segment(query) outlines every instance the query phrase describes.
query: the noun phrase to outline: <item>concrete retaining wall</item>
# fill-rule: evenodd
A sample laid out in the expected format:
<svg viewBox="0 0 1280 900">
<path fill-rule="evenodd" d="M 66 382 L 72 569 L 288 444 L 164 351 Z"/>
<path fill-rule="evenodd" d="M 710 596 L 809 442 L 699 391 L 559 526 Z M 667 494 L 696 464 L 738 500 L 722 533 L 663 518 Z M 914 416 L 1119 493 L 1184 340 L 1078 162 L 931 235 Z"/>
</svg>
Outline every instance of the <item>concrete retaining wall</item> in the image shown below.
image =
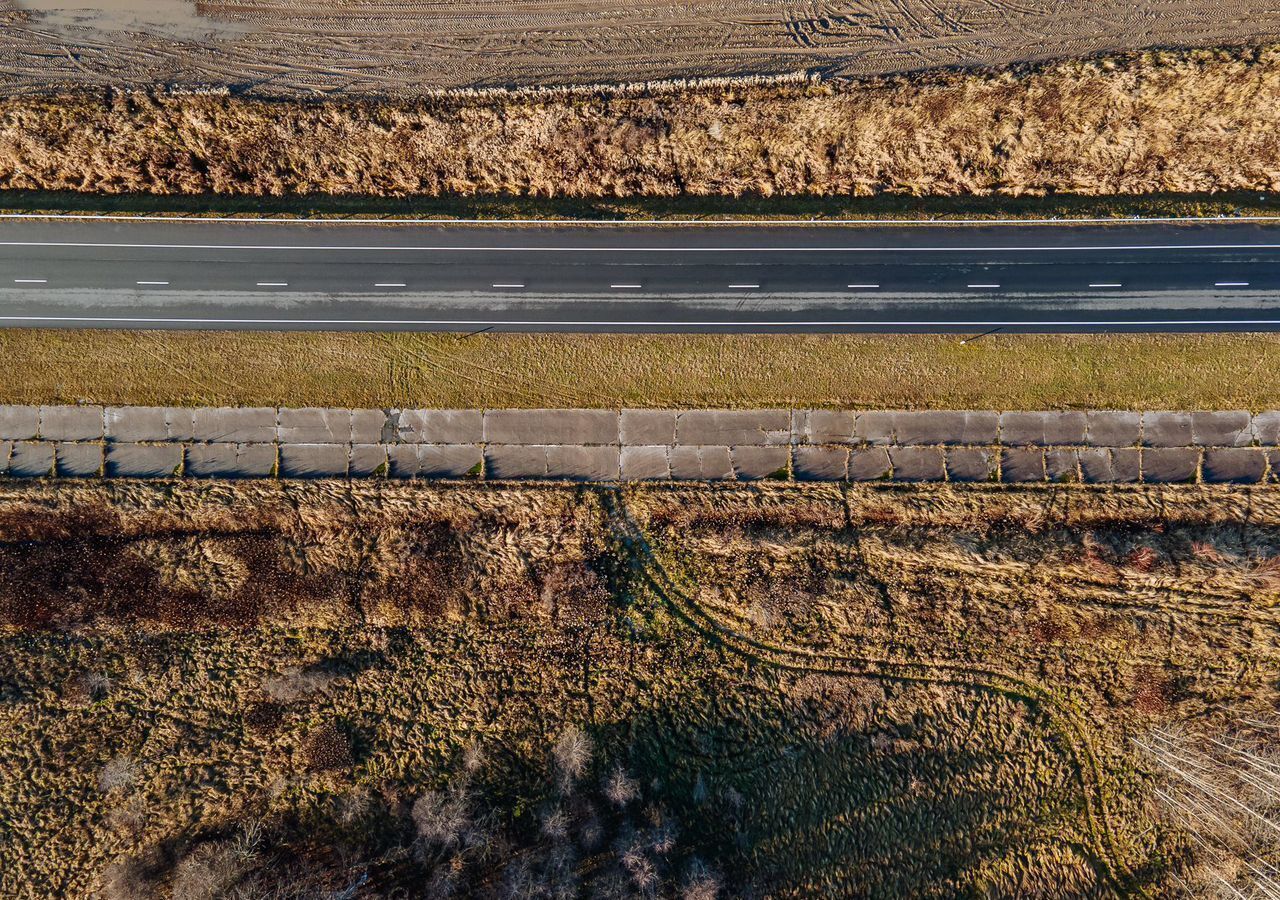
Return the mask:
<svg viewBox="0 0 1280 900">
<path fill-rule="evenodd" d="M 346 477 L 614 480 L 745 480 L 786 477 L 801 480 L 1179 482 L 1261 483 L 1280 479 L 1280 412 L 963 411 L 697 410 L 412 410 L 54 406 L 0 406 L 0 475 L 11 477 L 139 477 L 299 478 Z"/>
</svg>

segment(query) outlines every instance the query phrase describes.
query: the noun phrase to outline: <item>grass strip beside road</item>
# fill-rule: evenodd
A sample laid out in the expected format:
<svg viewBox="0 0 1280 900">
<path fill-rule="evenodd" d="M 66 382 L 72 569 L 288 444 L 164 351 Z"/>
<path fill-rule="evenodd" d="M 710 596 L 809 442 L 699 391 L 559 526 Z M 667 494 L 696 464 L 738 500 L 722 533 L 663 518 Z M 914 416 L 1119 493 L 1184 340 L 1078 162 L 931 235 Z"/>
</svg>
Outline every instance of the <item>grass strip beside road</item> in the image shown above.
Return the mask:
<svg viewBox="0 0 1280 900">
<path fill-rule="evenodd" d="M 991 336 L 963 345 L 956 336 L 802 335 L 480 335 L 422 334 L 0 330 L 0 403 L 80 403 L 170 405 L 413 407 L 738 407 L 971 408 L 1262 409 L 1280 407 L 1280 334 Z"/>
<path fill-rule="evenodd" d="M 1242 217 L 1280 217 L 1280 196 L 1252 191 L 1102 196 L 1079 195 L 922 197 L 891 193 L 870 197 L 780 196 L 693 196 L 614 199 L 551 198 L 502 195 L 398 198 L 369 196 L 295 195 L 280 197 L 217 195 L 100 194 L 59 191 L 0 190 L 0 214 L 124 215 L 224 218 L 228 217 L 397 220 L 422 219 L 460 220 L 643 221 L 855 221 L 1100 219 Z"/>
</svg>

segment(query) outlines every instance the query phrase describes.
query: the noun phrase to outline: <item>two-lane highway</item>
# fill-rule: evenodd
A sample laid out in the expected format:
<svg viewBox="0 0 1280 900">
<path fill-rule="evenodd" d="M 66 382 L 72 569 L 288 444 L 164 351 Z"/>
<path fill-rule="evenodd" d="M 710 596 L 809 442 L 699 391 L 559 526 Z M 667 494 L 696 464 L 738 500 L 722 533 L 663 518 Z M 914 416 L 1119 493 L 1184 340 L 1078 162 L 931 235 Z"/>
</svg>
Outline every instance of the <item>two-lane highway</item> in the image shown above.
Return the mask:
<svg viewBox="0 0 1280 900">
<path fill-rule="evenodd" d="M 1256 223 L 1174 223 L 827 226 L 787 225 L 481 225 L 123 220 L 37 217 L 0 219 L 0 326 L 408 330 L 703 331 L 933 331 L 1259 330 L 1280 328 L 1280 225 Z"/>
</svg>

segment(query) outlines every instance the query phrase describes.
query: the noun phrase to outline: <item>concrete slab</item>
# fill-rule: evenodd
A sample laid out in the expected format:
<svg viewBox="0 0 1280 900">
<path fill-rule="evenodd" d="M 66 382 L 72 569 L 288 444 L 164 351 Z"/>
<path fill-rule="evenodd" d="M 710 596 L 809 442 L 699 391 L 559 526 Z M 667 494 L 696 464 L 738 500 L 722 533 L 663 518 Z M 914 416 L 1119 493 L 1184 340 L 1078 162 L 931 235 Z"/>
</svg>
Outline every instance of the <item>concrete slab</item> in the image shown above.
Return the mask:
<svg viewBox="0 0 1280 900">
<path fill-rule="evenodd" d="M 946 456 L 947 480 L 954 482 L 990 482 L 996 474 L 995 455 L 991 450 L 983 448 L 958 448 L 948 450 Z"/>
<path fill-rule="evenodd" d="M 694 410 L 680 413 L 677 420 L 677 443 L 685 445 L 780 446 L 790 443 L 791 412 L 784 409 L 767 409 L 763 410 Z"/>
<path fill-rule="evenodd" d="M 279 459 L 279 477 L 287 479 L 347 478 L 349 470 L 349 450 L 345 444 L 314 443 L 304 443 L 290 444 L 280 444 Z"/>
<path fill-rule="evenodd" d="M 233 444 L 263 444 L 275 441 L 277 437 L 277 411 L 273 408 L 220 408 L 202 407 L 194 410 L 194 441 Z"/>
<path fill-rule="evenodd" d="M 999 415 L 993 411 L 903 411 L 895 414 L 894 431 L 897 442 L 904 445 L 960 445 L 991 444 L 995 442 L 998 429 Z"/>
<path fill-rule="evenodd" d="M 623 480 L 667 480 L 671 475 L 667 446 L 626 446 L 621 448 L 620 459 L 620 475 Z"/>
<path fill-rule="evenodd" d="M 1242 447 L 1210 449 L 1205 451 L 1202 467 L 1202 474 L 1205 482 L 1218 483 L 1259 483 L 1265 479 L 1268 466 L 1267 452 L 1260 449 Z"/>
<path fill-rule="evenodd" d="M 410 443 L 423 443 L 464 445 L 480 443 L 484 437 L 484 413 L 478 409 L 454 410 L 409 409 L 392 412 L 391 418 L 395 420 L 398 440 Z"/>
<path fill-rule="evenodd" d="M 736 475 L 733 465 L 731 452 L 729 447 L 715 446 L 704 446 L 699 448 L 702 472 L 704 478 L 712 480 L 732 480 Z"/>
<path fill-rule="evenodd" d="M 671 468 L 671 478 L 678 480 L 732 480 L 735 476 L 730 451 L 727 446 L 686 446 L 678 445 L 670 449 L 669 457 Z"/>
<path fill-rule="evenodd" d="M 877 446 L 883 446 L 895 443 L 894 429 L 896 412 L 892 411 L 885 411 L 875 410 L 859 413 L 856 418 L 855 440 Z"/>
<path fill-rule="evenodd" d="M 849 449 L 845 447 L 801 446 L 794 447 L 792 458 L 793 475 L 797 480 L 814 481 L 837 481 L 846 480 L 848 473 Z"/>
<path fill-rule="evenodd" d="M 1081 481 L 1081 475 L 1077 449 L 1052 448 L 1046 450 L 1044 460 L 1046 477 L 1049 481 L 1059 483 L 1073 483 Z"/>
<path fill-rule="evenodd" d="M 11 477 L 29 478 L 34 477 L 46 477 L 52 475 L 55 457 L 53 445 L 48 443 L 14 443 L 9 456 L 7 474 Z"/>
<path fill-rule="evenodd" d="M 547 475 L 547 454 L 545 446 L 506 445 L 490 444 L 484 451 L 486 479 L 545 479 Z"/>
<path fill-rule="evenodd" d="M 757 480 L 774 477 L 780 474 L 786 477 L 790 459 L 790 447 L 734 447 L 730 453 L 735 474 L 741 480 Z"/>
<path fill-rule="evenodd" d="M 1266 446 L 1275 446 L 1280 445 L 1280 410 L 1269 410 L 1256 413 L 1252 418 L 1252 427 L 1254 439 L 1260 444 Z M 0 421 L 3 421 L 3 415 L 2 408 L 0 408 Z M 4 428 L 0 425 L 0 435 Z"/>
<path fill-rule="evenodd" d="M 1000 415 L 1000 442 L 1006 446 L 1041 446 L 1079 445 L 1085 443 L 1087 420 L 1084 412 L 1070 411 L 1010 411 Z"/>
<path fill-rule="evenodd" d="M 379 443 L 357 443 L 350 446 L 350 457 L 348 475 L 353 478 L 359 477 L 386 476 L 388 469 L 387 446 Z"/>
<path fill-rule="evenodd" d="M 276 473 L 277 463 L 276 445 L 269 443 L 245 444 L 223 443 L 192 444 L 187 449 L 184 474 L 193 477 L 245 478 L 258 477 L 270 477 Z"/>
<path fill-rule="evenodd" d="M 1089 484 L 1108 483 L 1116 481 L 1112 463 L 1112 450 L 1104 448 L 1085 448 L 1078 451 L 1078 459 L 1082 481 Z"/>
<path fill-rule="evenodd" d="M 60 477 L 97 477 L 103 472 L 104 454 L 103 448 L 101 444 L 61 442 L 55 444 L 56 464 L 56 474 Z"/>
<path fill-rule="evenodd" d="M 188 408 L 130 406 L 126 407 L 107 407 L 104 413 L 105 435 L 108 441 L 124 443 L 187 441 L 192 439 L 194 432 L 194 412 Z"/>
<path fill-rule="evenodd" d="M 620 425 L 620 440 L 623 445 L 646 445 L 650 446 L 675 444 L 676 430 L 677 410 L 636 410 L 626 409 L 621 412 Z"/>
<path fill-rule="evenodd" d="M 547 447 L 546 458 L 547 474 L 549 478 L 577 481 L 617 481 L 620 475 L 620 450 L 615 446 L 552 445 Z"/>
<path fill-rule="evenodd" d="M 1086 443 L 1095 447 L 1119 448 L 1136 446 L 1140 440 L 1142 416 L 1139 412 L 1108 410 L 1086 411 L 1087 430 Z"/>
<path fill-rule="evenodd" d="M 881 447 L 870 447 L 868 448 L 856 448 L 851 451 L 848 462 L 848 481 L 872 481 L 889 479 L 892 467 L 888 449 Z"/>
<path fill-rule="evenodd" d="M 28 440 L 35 439 L 39 432 L 39 408 L 34 406 L 14 405 L 0 405 L 0 439 L 11 440 Z"/>
<path fill-rule="evenodd" d="M 484 413 L 484 440 L 491 443 L 525 445 L 576 444 L 581 445 L 600 445 L 617 444 L 619 440 L 619 413 L 609 410 L 489 410 Z"/>
<path fill-rule="evenodd" d="M 892 478 L 896 481 L 929 482 L 945 480 L 945 457 L 942 449 L 930 447 L 895 447 L 887 450 L 893 467 Z"/>
<path fill-rule="evenodd" d="M 1158 411 L 1143 413 L 1142 433 L 1142 444 L 1146 447 L 1169 448 L 1185 448 L 1192 444 L 1193 438 L 1191 414 L 1186 412 Z"/>
<path fill-rule="evenodd" d="M 483 458 L 482 448 L 477 444 L 396 444 L 388 447 L 389 475 L 395 478 L 462 478 L 478 474 Z"/>
<path fill-rule="evenodd" d="M 1179 483 L 1194 482 L 1197 478 L 1200 464 L 1201 450 L 1194 448 L 1172 448 L 1159 447 L 1142 450 L 1142 480 L 1148 483 Z"/>
<path fill-rule="evenodd" d="M 3 476 L 7 471 L 10 457 L 12 450 L 13 442 L 9 441 L 0 441 L 0 476 Z"/>
<path fill-rule="evenodd" d="M 124 443 L 108 444 L 106 452 L 105 473 L 108 477 L 125 478 L 167 478 L 177 476 L 183 467 L 184 447 L 177 443 L 151 445 Z"/>
<path fill-rule="evenodd" d="M 368 445 L 375 445 L 390 441 L 393 437 L 388 428 L 388 416 L 386 410 L 376 409 L 355 409 L 350 411 L 351 424 L 350 433 L 350 441 L 355 444 Z"/>
<path fill-rule="evenodd" d="M 1038 448 L 1022 447 L 1003 449 L 1001 457 L 1001 480 L 1005 483 L 1017 483 L 1040 482 L 1045 480 L 1044 450 Z"/>
<path fill-rule="evenodd" d="M 1140 479 L 1142 459 L 1141 452 L 1135 448 L 1120 448 L 1110 450 L 1111 459 L 1112 481 L 1118 483 L 1137 483 Z"/>
<path fill-rule="evenodd" d="M 40 407 L 40 437 L 45 440 L 62 441 L 83 441 L 100 440 L 103 436 L 103 408 L 99 406 L 80 406 L 62 405 Z"/>
<path fill-rule="evenodd" d="M 793 414 L 793 430 L 794 440 L 800 444 L 848 444 L 854 440 L 856 414 L 851 411 L 825 410 L 795 410 Z"/>
<path fill-rule="evenodd" d="M 1249 447 L 1253 439 L 1251 414 L 1246 411 L 1197 411 L 1191 413 L 1192 431 L 1194 445 L 1205 447 Z"/>
<path fill-rule="evenodd" d="M 349 409 L 319 408 L 281 408 L 278 412 L 279 418 L 278 438 L 281 443 L 304 444 L 345 444 L 351 440 L 351 414 Z"/>
</svg>

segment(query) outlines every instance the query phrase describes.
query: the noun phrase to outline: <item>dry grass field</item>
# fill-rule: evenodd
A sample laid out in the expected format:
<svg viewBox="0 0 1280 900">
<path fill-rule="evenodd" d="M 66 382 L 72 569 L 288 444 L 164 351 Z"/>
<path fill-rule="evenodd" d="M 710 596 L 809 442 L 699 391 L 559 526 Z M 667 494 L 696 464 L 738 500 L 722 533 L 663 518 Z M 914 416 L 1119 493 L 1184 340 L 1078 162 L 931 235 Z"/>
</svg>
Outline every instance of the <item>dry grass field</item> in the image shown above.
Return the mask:
<svg viewBox="0 0 1280 900">
<path fill-rule="evenodd" d="M 0 0 L 0 77 L 11 92 L 33 92 L 64 84 L 220 86 L 264 96 L 415 95 L 435 89 L 636 82 L 657 79 L 759 75 L 818 70 L 837 75 L 865 75 L 948 66 L 988 66 L 1162 46 L 1209 46 L 1247 43 L 1280 37 L 1280 10 L 1265 0 L 1099 0 L 1073 5 L 1051 0 L 679 0 L 608 4 L 588 0 L 351 0 Z"/>
<path fill-rule="evenodd" d="M 780 407 L 987 409 L 1280 409 L 1280 337 L 1270 334 L 989 336 L 961 345 L 959 337 L 938 335 L 618 335 L 440 334 L 135 332 L 98 330 L 0 330 L 0 356 L 9 366 L 0 383 L 0 402 L 174 405 L 486 408 L 593 407 L 771 408 Z"/>
<path fill-rule="evenodd" d="M 1275 852 L 1255 831 L 1228 845 L 1234 810 L 1220 813 L 1225 830 L 1201 833 L 1178 810 L 1197 799 L 1167 769 L 1211 740 L 1260 761 L 1259 784 L 1274 782 L 1274 760 L 1254 751 L 1275 736 L 1280 578 L 1280 493 L 1204 488 L 647 487 L 631 489 L 310 483 L 59 484 L 0 486 L 0 808 L 0 892 L 5 896 L 199 897 L 418 896 L 884 896 L 1211 896 L 1252 889 L 1251 854 Z"/>
<path fill-rule="evenodd" d="M 0 98 L 0 189 L 162 194 L 425 196 L 505 195 L 586 198 L 815 195 L 819 196 L 1048 194 L 1105 195 L 1280 189 L 1280 46 L 1252 50 L 1151 53 L 1012 72 L 953 72 L 844 84 L 725 86 L 546 95 L 504 94 L 398 101 L 271 102 L 240 97 L 118 91 Z"/>
</svg>

